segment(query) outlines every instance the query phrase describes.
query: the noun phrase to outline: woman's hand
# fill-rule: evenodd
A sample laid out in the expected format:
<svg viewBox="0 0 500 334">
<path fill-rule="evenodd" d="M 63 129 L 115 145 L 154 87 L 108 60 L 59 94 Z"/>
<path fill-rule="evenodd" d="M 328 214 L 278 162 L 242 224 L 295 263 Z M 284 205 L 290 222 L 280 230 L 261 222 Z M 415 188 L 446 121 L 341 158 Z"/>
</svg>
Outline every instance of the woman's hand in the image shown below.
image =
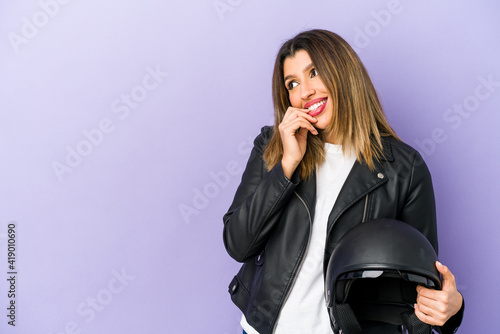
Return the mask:
<svg viewBox="0 0 500 334">
<path fill-rule="evenodd" d="M 463 297 L 457 290 L 454 276 L 447 267 L 436 261 L 436 267 L 443 277 L 442 286 L 442 290 L 436 290 L 430 289 L 420 286 L 417 287 L 417 304 L 415 304 L 415 314 L 421 321 L 431 325 L 440 326 L 444 325 L 448 319 L 454 315 L 461 309 L 463 301 Z"/>
<path fill-rule="evenodd" d="M 282 160 L 282 167 L 286 177 L 290 179 L 303 157 L 305 153 L 307 145 L 307 133 L 310 132 L 315 135 L 319 134 L 312 124 L 317 122 L 316 118 L 308 115 L 308 110 L 299 108 L 289 107 L 286 112 L 282 122 L 280 123 L 279 128 L 284 152 Z"/>
</svg>

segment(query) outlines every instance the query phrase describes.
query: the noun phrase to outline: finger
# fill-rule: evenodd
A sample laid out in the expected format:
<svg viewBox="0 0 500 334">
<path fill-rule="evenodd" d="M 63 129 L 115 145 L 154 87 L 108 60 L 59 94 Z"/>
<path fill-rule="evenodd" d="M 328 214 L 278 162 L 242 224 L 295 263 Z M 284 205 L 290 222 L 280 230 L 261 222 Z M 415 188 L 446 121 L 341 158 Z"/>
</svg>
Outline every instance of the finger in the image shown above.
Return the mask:
<svg viewBox="0 0 500 334">
<path fill-rule="evenodd" d="M 290 107 L 289 107 L 285 113 L 284 118 L 288 116 L 289 118 L 292 115 L 300 113 L 305 114 L 307 114 L 307 110 L 298 108 Z"/>
<path fill-rule="evenodd" d="M 440 326 L 444 324 L 450 316 L 447 316 L 446 310 L 443 305 L 439 304 L 436 304 L 432 307 L 430 307 L 421 303 L 417 303 L 416 305 L 416 309 L 420 312 L 426 316 L 427 322 L 427 323 Z"/>
<path fill-rule="evenodd" d="M 425 297 L 421 295 L 417 295 L 417 304 L 423 307 L 428 311 L 433 309 L 432 315 L 435 316 L 438 314 L 441 314 L 446 313 L 446 303 L 439 299 L 440 296 L 436 296 L 439 298 L 437 299 L 433 299 Z M 428 314 L 430 313 L 428 312 L 423 311 Z"/>
<path fill-rule="evenodd" d="M 317 119 L 307 114 L 296 113 L 296 114 L 291 115 L 287 120 L 287 122 L 292 122 L 299 121 L 303 120 L 311 124 L 312 123 L 316 123 L 317 121 Z"/>
<path fill-rule="evenodd" d="M 282 122 L 279 127 L 280 127 L 280 130 L 287 134 L 294 136 L 297 132 L 298 130 L 302 128 L 306 129 L 315 135 L 319 133 L 318 132 L 310 122 L 302 118 L 295 118 L 297 119 L 286 122 Z"/>
<path fill-rule="evenodd" d="M 297 112 L 290 115 L 286 118 L 284 118 L 282 122 L 284 122 L 286 123 L 295 121 L 299 119 L 303 119 L 310 123 L 316 123 L 317 121 L 317 119 L 316 118 L 304 113 Z"/>
<path fill-rule="evenodd" d="M 443 278 L 442 290 L 449 289 L 456 289 L 455 277 L 454 276 L 451 272 L 448 267 L 442 264 L 438 261 L 436 261 L 436 267 L 438 271 L 442 274 Z"/>
<path fill-rule="evenodd" d="M 419 304 L 415 304 L 415 314 L 421 321 L 430 325 L 437 326 L 442 326 L 445 322 L 441 319 L 436 318 L 432 315 L 432 311 L 431 311 Z"/>
<path fill-rule="evenodd" d="M 422 286 L 417 286 L 416 290 L 417 290 L 418 297 L 429 299 L 432 300 L 438 300 L 440 291 L 432 289 L 427 288 Z"/>
<path fill-rule="evenodd" d="M 307 113 L 310 111 L 307 109 L 300 108 L 294 107 L 290 107 L 292 106 L 288 107 L 287 112 L 299 111 Z"/>
<path fill-rule="evenodd" d="M 311 132 L 313 135 L 317 135 L 318 133 L 317 129 L 307 121 L 300 121 L 299 134 L 306 136 L 307 135 L 307 131 Z"/>
<path fill-rule="evenodd" d="M 305 109 L 295 108 L 289 107 L 289 108 L 285 114 L 284 119 L 293 119 L 297 117 L 303 117 L 309 121 L 309 122 L 314 123 L 318 121 L 315 117 L 311 116 L 308 114 L 309 110 Z"/>
</svg>

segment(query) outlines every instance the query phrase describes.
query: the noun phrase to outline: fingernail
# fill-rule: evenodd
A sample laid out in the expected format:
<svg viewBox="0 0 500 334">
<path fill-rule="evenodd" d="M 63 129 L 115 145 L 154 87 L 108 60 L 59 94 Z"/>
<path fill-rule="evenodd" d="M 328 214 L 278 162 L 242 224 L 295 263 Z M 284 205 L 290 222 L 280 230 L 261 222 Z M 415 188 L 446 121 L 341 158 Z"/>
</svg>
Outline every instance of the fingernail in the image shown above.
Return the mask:
<svg viewBox="0 0 500 334">
<path fill-rule="evenodd" d="M 436 261 L 436 263 L 438 266 L 443 267 L 443 264 L 438 261 Z"/>
</svg>

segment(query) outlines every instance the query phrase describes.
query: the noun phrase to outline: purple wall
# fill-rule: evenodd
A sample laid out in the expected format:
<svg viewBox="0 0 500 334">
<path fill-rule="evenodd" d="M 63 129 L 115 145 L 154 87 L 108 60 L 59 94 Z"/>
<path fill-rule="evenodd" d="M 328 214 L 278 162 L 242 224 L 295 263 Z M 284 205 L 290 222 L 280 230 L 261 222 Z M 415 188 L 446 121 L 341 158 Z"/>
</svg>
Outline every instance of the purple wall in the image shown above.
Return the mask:
<svg viewBox="0 0 500 334">
<path fill-rule="evenodd" d="M 495 332 L 496 311 L 490 300 L 499 294 L 499 268 L 498 181 L 490 175 L 500 167 L 498 125 L 500 121 L 499 4 L 495 0 L 469 2 L 392 0 L 380 1 L 253 1 L 237 0 L 155 1 L 105 1 L 32 0 L 0 3 L 0 87 L 2 106 L 0 125 L 0 256 L 2 264 L 0 291 L 0 333 L 240 333 L 238 310 L 230 301 L 226 286 L 239 267 L 225 252 L 222 242 L 222 217 L 231 201 L 256 134 L 272 119 L 270 80 L 274 57 L 282 42 L 302 30 L 319 27 L 340 33 L 358 51 L 373 78 L 391 123 L 404 140 L 421 151 L 432 172 L 438 207 L 441 261 L 450 267 L 466 300 L 466 315 L 460 333 Z M 8 268 L 9 223 L 15 226 L 15 268 Z M 15 302 L 15 328 L 7 323 L 11 300 Z M 8 297 L 11 275 L 16 296 Z"/>
</svg>

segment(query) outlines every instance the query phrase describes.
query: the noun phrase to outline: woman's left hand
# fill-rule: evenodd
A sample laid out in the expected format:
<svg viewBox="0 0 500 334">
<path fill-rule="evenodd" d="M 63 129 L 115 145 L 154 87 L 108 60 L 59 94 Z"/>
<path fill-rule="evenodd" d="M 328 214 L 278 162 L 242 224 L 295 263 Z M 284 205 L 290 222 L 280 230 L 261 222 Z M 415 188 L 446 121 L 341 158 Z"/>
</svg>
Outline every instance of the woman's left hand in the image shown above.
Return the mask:
<svg viewBox="0 0 500 334">
<path fill-rule="evenodd" d="M 417 304 L 415 304 L 415 314 L 421 321 L 431 325 L 440 326 L 444 325 L 448 319 L 454 315 L 462 308 L 463 298 L 456 288 L 455 277 L 447 267 L 436 261 L 436 267 L 443 277 L 442 286 L 442 290 L 435 290 L 426 288 L 422 286 L 417 286 Z"/>
</svg>

